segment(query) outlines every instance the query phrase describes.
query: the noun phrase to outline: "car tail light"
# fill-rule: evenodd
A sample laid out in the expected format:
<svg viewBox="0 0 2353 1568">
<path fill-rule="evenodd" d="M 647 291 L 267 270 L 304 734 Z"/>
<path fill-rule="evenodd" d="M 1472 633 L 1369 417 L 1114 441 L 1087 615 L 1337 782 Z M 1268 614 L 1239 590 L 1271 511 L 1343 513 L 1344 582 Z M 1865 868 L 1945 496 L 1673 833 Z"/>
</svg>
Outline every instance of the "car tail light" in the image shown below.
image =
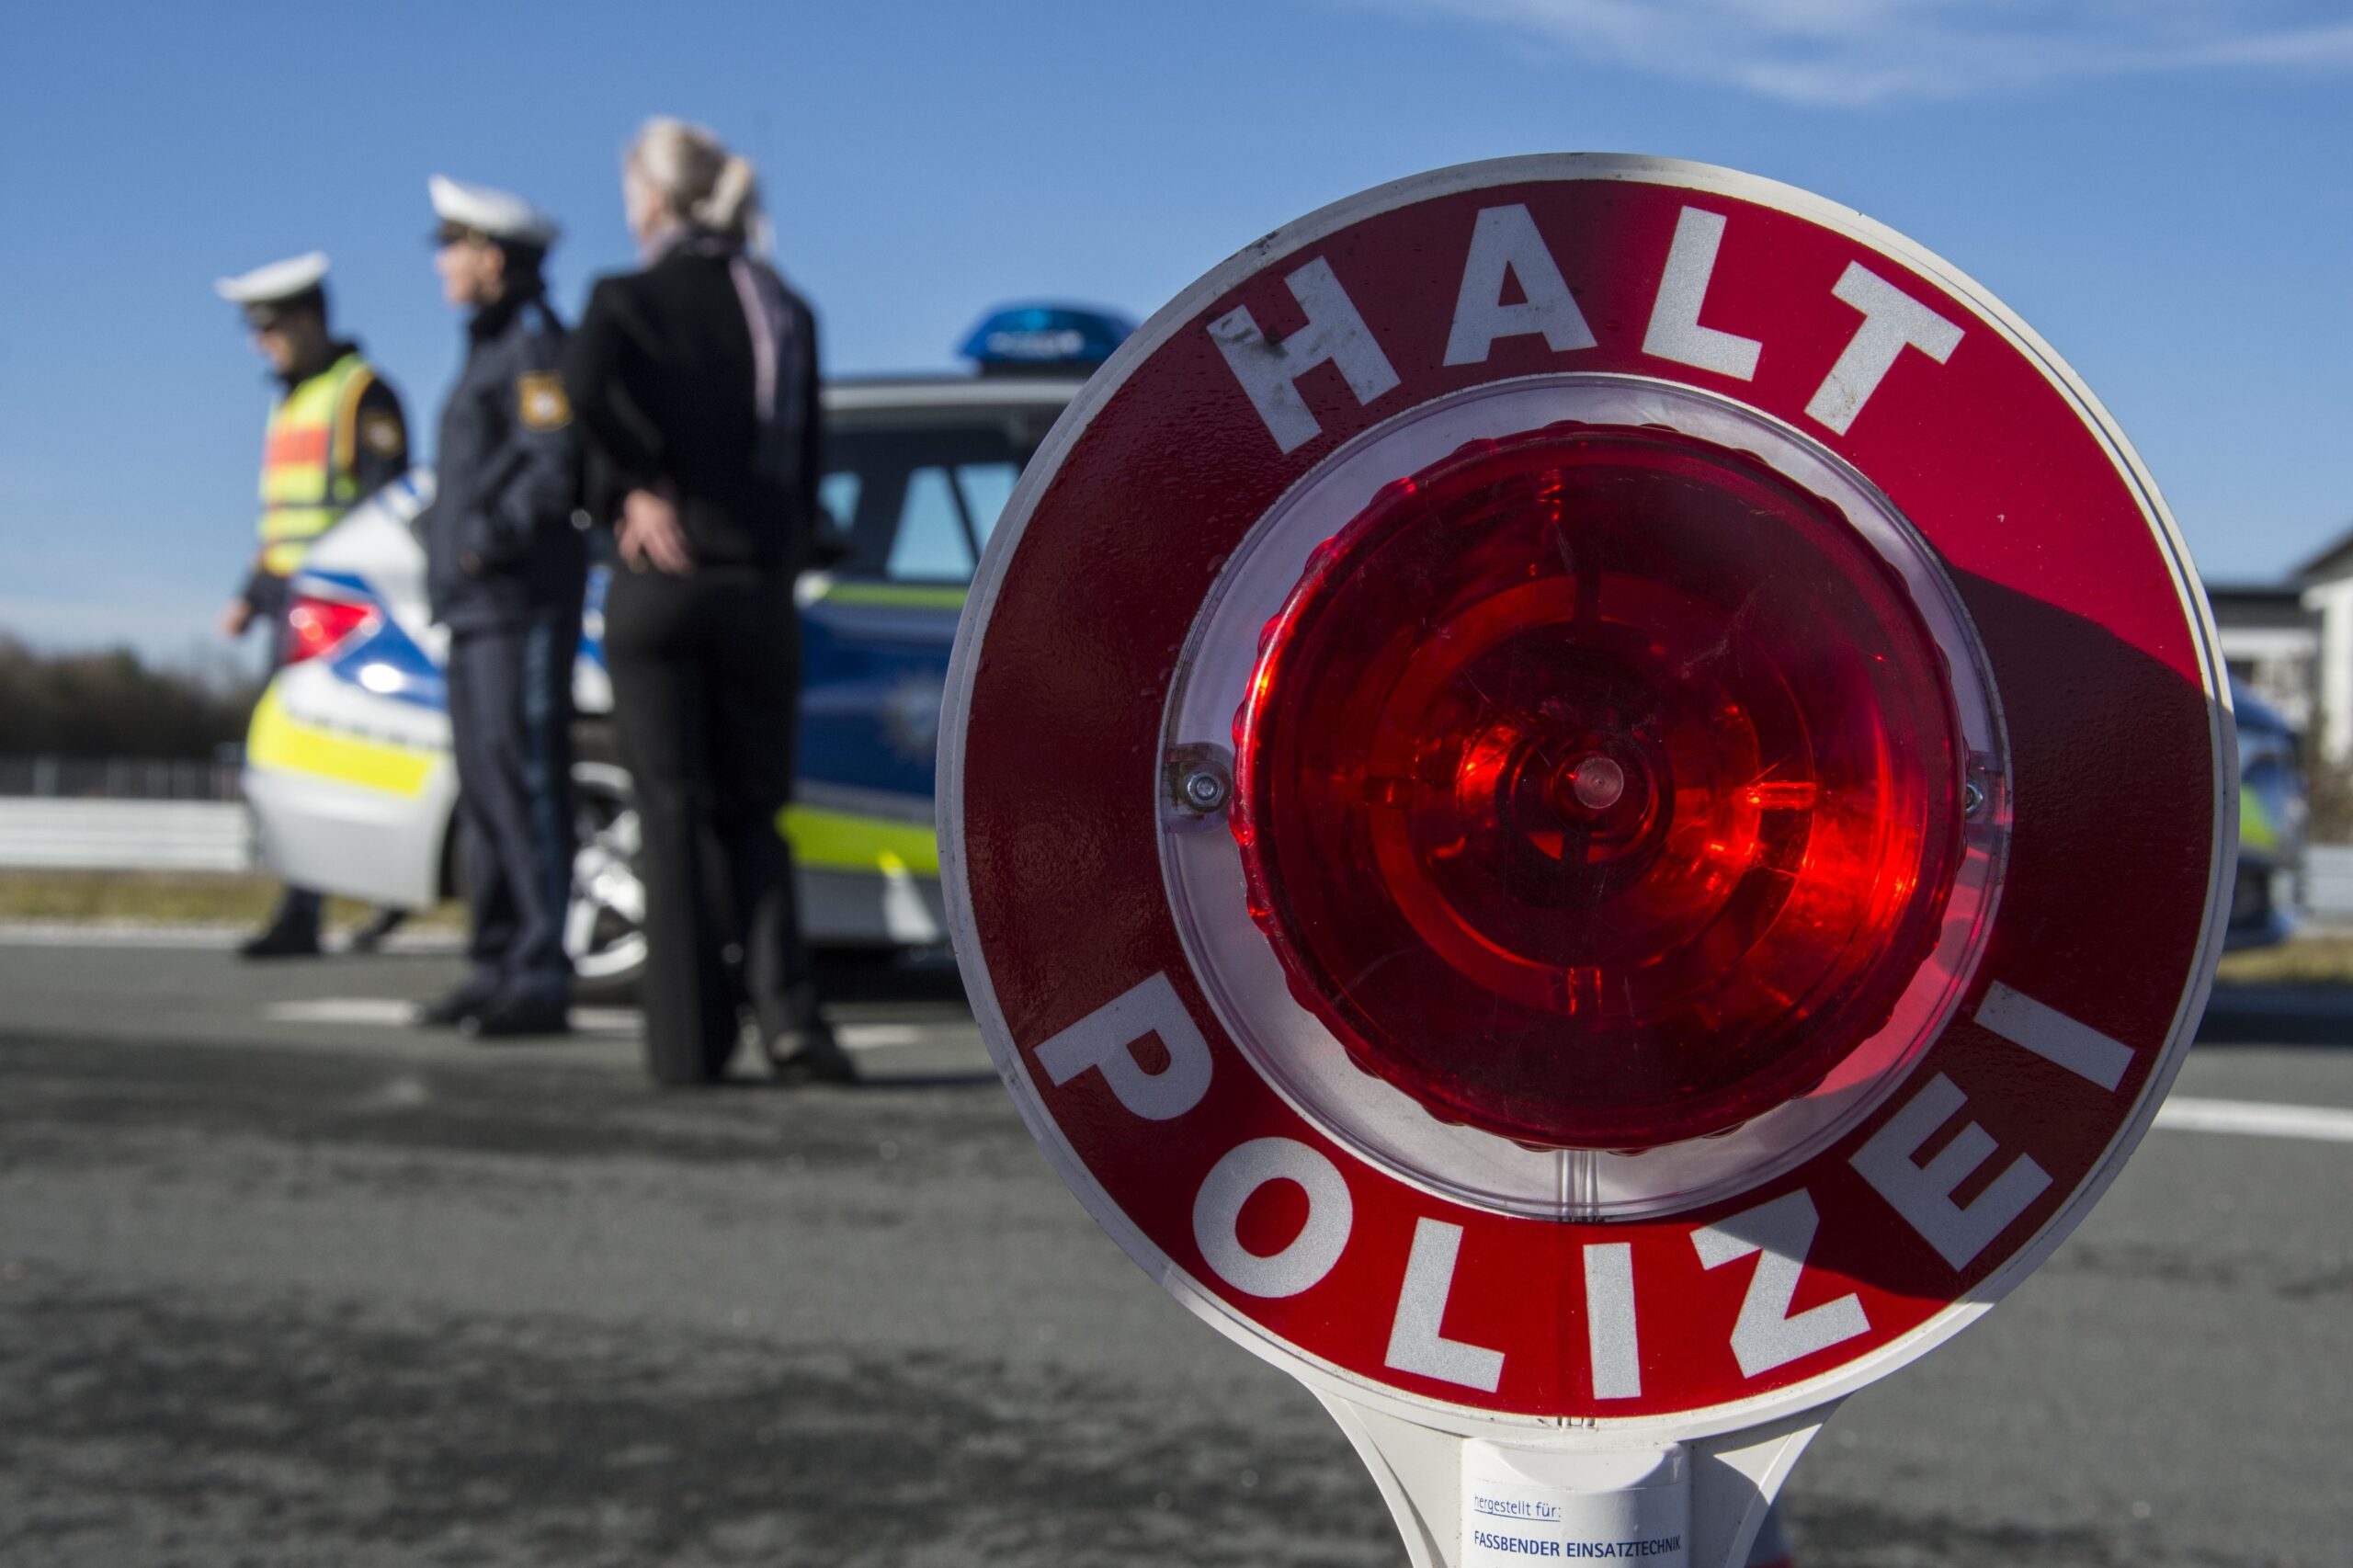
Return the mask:
<svg viewBox="0 0 2353 1568">
<path fill-rule="evenodd" d="M 1963 851 L 1966 747 L 1945 655 L 1896 569 L 1836 507 L 1746 454 L 1666 429 L 1565 425 L 1472 444 L 1387 488 L 1316 551 L 1264 636 L 1235 725 L 1234 828 L 1253 916 L 1274 949 L 1292 994 L 1336 1035 L 1354 1062 L 1439 1117 L 1533 1147 L 1635 1151 L 1723 1131 L 1807 1092 L 1882 1025 L 1934 948 Z"/>
<path fill-rule="evenodd" d="M 325 654 L 373 620 L 375 612 L 369 606 L 306 596 L 297 597 L 289 614 L 286 662 L 294 663 Z"/>
</svg>

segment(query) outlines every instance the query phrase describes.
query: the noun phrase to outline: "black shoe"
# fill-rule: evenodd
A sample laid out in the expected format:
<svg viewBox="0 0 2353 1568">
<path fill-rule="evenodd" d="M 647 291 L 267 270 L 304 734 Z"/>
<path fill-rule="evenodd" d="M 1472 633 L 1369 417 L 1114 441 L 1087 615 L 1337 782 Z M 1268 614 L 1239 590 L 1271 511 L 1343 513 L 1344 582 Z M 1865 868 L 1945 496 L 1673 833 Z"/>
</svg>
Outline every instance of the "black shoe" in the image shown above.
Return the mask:
<svg viewBox="0 0 2353 1568">
<path fill-rule="evenodd" d="M 365 924 L 353 931 L 348 940 L 348 950 L 355 953 L 373 953 L 380 950 L 384 940 L 406 922 L 410 911 L 392 906 L 383 906 Z"/>
<path fill-rule="evenodd" d="M 855 1062 L 840 1045 L 828 1020 L 817 1014 L 799 1028 L 776 1040 L 765 1042 L 775 1081 L 787 1085 L 857 1083 L 860 1075 Z"/>
<path fill-rule="evenodd" d="M 461 984 L 437 1001 L 420 1006 L 416 1010 L 414 1021 L 421 1028 L 459 1028 L 483 1009 L 491 1001 L 494 994 L 488 988 L 472 984 Z"/>
<path fill-rule="evenodd" d="M 318 956 L 323 952 L 315 926 L 277 923 L 245 941 L 237 949 L 242 959 L 254 960 Z"/>
<path fill-rule="evenodd" d="M 562 1003 L 511 997 L 493 997 L 460 1019 L 458 1027 L 469 1038 L 483 1039 L 563 1035 L 570 1032 L 567 1006 Z"/>
</svg>

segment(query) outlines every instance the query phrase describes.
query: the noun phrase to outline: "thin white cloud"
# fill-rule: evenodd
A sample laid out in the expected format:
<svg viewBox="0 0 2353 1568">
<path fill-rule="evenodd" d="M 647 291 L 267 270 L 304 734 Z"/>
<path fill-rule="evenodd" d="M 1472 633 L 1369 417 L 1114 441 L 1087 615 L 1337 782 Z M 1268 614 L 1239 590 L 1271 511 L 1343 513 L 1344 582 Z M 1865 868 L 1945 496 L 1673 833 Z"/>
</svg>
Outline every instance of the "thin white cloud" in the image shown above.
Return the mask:
<svg viewBox="0 0 2353 1568">
<path fill-rule="evenodd" d="M 1365 0 L 1394 11 L 1471 20 L 1587 60 L 1661 75 L 1728 85 L 1760 96 L 1805 105 L 1852 106 L 1972 97 L 2074 79 L 2225 68 L 2335 73 L 2353 71 L 2353 26 L 2339 7 L 2305 0 Z"/>
</svg>

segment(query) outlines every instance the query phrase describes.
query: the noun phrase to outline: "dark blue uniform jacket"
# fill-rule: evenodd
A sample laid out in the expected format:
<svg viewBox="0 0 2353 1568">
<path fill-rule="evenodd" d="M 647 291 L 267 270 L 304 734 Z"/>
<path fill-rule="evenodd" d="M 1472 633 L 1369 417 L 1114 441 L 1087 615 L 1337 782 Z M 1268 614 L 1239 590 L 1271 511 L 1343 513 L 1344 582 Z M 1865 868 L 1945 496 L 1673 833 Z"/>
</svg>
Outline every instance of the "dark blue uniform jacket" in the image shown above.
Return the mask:
<svg viewBox="0 0 2353 1568">
<path fill-rule="evenodd" d="M 444 407 L 439 431 L 435 500 L 418 525 L 428 560 L 427 589 L 434 619 L 460 631 L 518 626 L 551 609 L 578 615 L 587 568 L 587 539 L 574 518 L 579 505 L 580 453 L 561 372 L 567 336 L 563 324 L 537 293 L 501 301 L 479 312 L 468 325 L 468 357 Z"/>
</svg>

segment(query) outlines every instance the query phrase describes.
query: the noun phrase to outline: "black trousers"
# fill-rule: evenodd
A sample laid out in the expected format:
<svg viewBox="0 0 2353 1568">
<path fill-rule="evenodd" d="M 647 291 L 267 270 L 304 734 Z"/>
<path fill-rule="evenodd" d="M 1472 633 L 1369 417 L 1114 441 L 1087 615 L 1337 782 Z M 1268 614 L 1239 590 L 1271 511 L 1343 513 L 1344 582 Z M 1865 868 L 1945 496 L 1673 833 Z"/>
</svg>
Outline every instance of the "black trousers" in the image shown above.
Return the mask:
<svg viewBox="0 0 2353 1568">
<path fill-rule="evenodd" d="M 579 634 L 578 612 L 547 610 L 521 623 L 453 632 L 447 675 L 460 792 L 458 810 L 471 923 L 469 991 L 519 1002 L 562 1004 L 568 999 L 572 971 L 563 941 L 576 840 L 571 783 L 571 683 Z"/>
<path fill-rule="evenodd" d="M 617 736 L 638 798 L 648 954 L 642 986 L 649 1068 L 664 1082 L 704 1081 L 721 1075 L 738 1041 L 739 1004 L 748 1000 L 764 1038 L 772 1040 L 807 1021 L 812 968 L 799 924 L 791 857 L 779 820 L 792 790 L 801 676 L 800 629 L 788 574 L 758 568 L 704 568 L 686 577 L 624 571 L 615 574 L 605 606 L 605 653 L 613 685 Z"/>
</svg>

